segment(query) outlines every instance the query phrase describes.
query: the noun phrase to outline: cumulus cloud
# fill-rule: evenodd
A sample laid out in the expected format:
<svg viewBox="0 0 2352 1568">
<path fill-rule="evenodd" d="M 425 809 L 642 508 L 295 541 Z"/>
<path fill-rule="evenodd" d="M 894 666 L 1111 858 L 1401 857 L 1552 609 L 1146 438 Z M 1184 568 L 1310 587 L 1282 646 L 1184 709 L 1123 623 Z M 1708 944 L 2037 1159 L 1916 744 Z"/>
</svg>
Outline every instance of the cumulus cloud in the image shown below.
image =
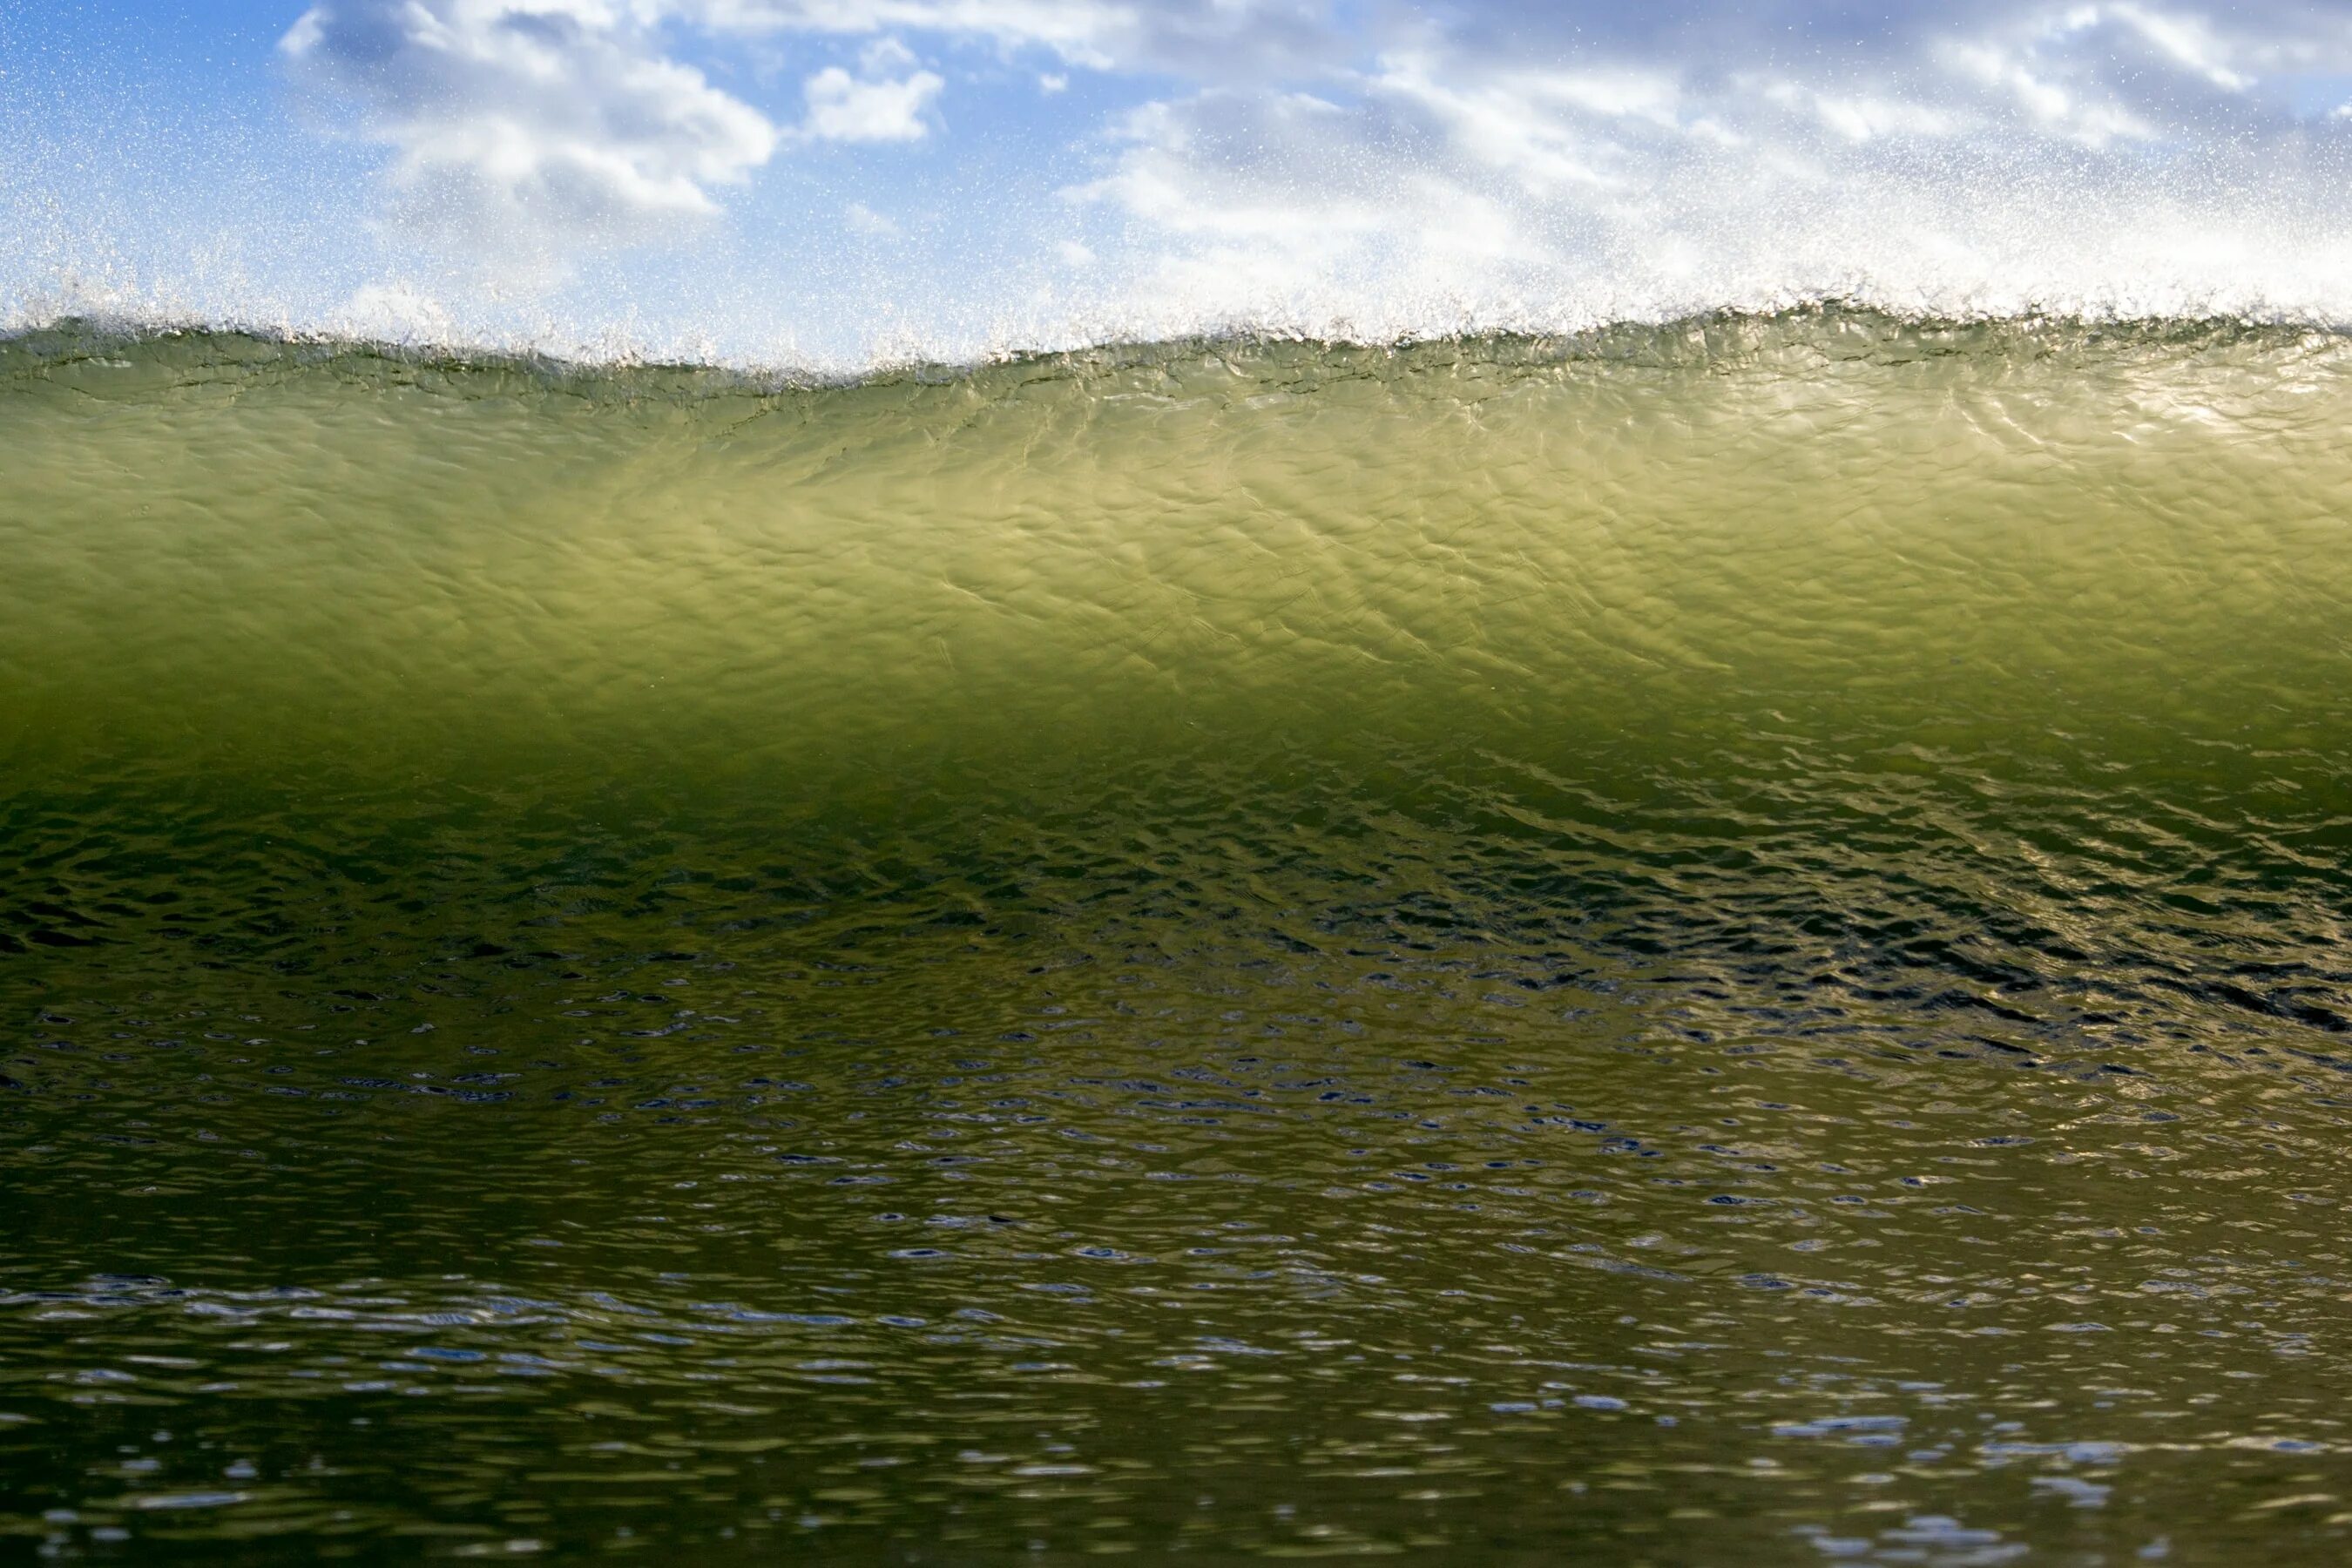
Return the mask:
<svg viewBox="0 0 2352 1568">
<path fill-rule="evenodd" d="M 599 0 L 325 0 L 301 15 L 278 46 L 292 79 L 319 102 L 350 109 L 358 133 L 394 150 L 390 179 L 400 214 L 421 227 L 450 237 L 553 244 L 641 239 L 671 225 L 716 214 L 715 188 L 740 183 L 774 153 L 780 132 L 761 111 L 711 85 L 700 71 L 664 55 L 646 8 Z"/>
<path fill-rule="evenodd" d="M 1204 79 L 1262 80 L 1339 64 L 1358 51 L 1361 43 L 1324 0 L 673 0 L 680 10 L 709 28 L 741 34 L 809 33 L 826 34 L 925 33 L 987 41 L 1005 48 L 1036 47 L 1049 51 L 1069 64 L 1104 71 L 1144 71 Z"/>
<path fill-rule="evenodd" d="M 897 34 L 915 30 L 951 42 L 1039 52 L 1058 63 L 1101 70 L 1232 70 L 1235 59 L 1297 63 L 1334 37 L 1316 5 L 1297 0 L 1168 0 L 1149 6 L 1124 0 L 319 0 L 285 33 L 278 48 L 289 76 L 325 129 L 355 134 L 393 150 L 387 178 L 394 214 L 413 229 L 493 251 L 559 255 L 583 246 L 643 241 L 717 215 L 723 195 L 793 142 L 907 143 L 929 136 L 946 79 L 918 65 Z M 829 63 L 803 78 L 801 114 L 785 127 L 679 58 L 679 34 L 709 48 L 749 37 L 872 38 L 854 70 Z M 1066 74 L 1039 79 L 1058 91 Z"/>
<path fill-rule="evenodd" d="M 1008 46 L 1040 46 L 1070 59 L 1103 68 L 1116 68 L 1126 51 L 1118 47 L 1137 28 L 1133 8 L 1104 0 L 681 0 L 681 8 L 700 24 L 714 30 L 741 34 L 801 33 L 865 35 L 894 31 L 926 32 L 982 37 Z"/>
<path fill-rule="evenodd" d="M 803 86 L 807 112 L 802 133 L 815 140 L 857 142 L 910 142 L 922 139 L 929 131 L 923 113 L 945 84 L 938 73 L 919 69 L 900 78 L 859 78 L 838 67 L 830 67 L 808 78 Z"/>
</svg>

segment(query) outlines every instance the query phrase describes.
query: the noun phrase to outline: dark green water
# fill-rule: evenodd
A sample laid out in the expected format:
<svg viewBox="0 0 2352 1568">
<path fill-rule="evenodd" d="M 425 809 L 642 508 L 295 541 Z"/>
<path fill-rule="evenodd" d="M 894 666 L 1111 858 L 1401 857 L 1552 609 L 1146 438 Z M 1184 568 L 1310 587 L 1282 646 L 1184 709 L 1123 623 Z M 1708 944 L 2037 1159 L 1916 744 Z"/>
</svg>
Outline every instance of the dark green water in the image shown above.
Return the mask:
<svg viewBox="0 0 2352 1568">
<path fill-rule="evenodd" d="M 805 391 L 684 374 L 432 364 L 226 338 L 17 340 L 0 362 L 0 1558 L 247 1562 L 632 1553 L 648 1562 L 1060 1562 L 1087 1555 L 1412 1554 L 1444 1563 L 2336 1563 L 2352 1525 L 2352 350 L 2340 340 L 2229 329 L 1933 328 L 1819 313 L 1551 344 L 1162 349 Z"/>
</svg>

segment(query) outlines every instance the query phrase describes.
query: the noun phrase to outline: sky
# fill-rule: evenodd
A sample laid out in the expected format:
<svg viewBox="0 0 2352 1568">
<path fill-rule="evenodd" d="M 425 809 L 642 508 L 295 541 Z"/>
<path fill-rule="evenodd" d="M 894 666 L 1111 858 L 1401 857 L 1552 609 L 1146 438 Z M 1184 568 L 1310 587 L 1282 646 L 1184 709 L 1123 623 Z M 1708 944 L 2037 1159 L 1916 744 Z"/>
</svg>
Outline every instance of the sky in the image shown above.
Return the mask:
<svg viewBox="0 0 2352 1568">
<path fill-rule="evenodd" d="M 2352 6 L 2293 0 L 1951 0 L 1937 4 L 1269 0 L 0 0 L 0 323 L 20 328 L 73 313 L 553 352 L 835 368 L 1238 328 L 1375 341 L 1468 331 L 1552 331 L 1838 297 L 1928 314 L 2242 315 L 2345 324 L 2352 302 Z"/>
</svg>

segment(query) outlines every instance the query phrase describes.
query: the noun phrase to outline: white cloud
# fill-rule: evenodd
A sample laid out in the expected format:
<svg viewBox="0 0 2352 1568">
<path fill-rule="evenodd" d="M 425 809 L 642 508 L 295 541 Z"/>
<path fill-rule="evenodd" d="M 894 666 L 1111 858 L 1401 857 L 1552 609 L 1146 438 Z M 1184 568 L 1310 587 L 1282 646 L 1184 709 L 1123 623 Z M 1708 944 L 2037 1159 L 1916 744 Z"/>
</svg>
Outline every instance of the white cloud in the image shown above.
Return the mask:
<svg viewBox="0 0 2352 1568">
<path fill-rule="evenodd" d="M 1984 88 L 1999 107 L 2000 100 L 2039 134 L 2099 150 L 2116 140 L 2150 141 L 2158 134 L 2154 127 L 2109 97 L 2067 85 L 2039 68 L 2031 50 L 2009 47 L 1995 42 L 1965 39 L 1946 45 L 1944 55 L 1957 79 Z"/>
<path fill-rule="evenodd" d="M 1968 110 L 1947 108 L 1900 98 L 1867 93 L 1848 96 L 1806 89 L 1786 81 L 1773 81 L 1762 89 L 1764 100 L 1801 112 L 1810 111 L 1826 129 L 1853 143 L 1898 137 L 1935 139 L 1962 134 L 1981 125 L 1980 118 Z"/>
<path fill-rule="evenodd" d="M 900 30 L 972 35 L 1008 44 L 1042 46 L 1077 62 L 1106 66 L 1115 63 L 1112 44 L 1137 27 L 1134 7 L 1104 0 L 679 0 L 679 9 L 711 29 L 745 33 L 809 32 L 856 35 Z"/>
<path fill-rule="evenodd" d="M 2116 19 L 2137 33 L 2178 66 L 2230 92 L 2241 92 L 2252 84 L 2252 79 L 2233 68 L 2229 62 L 2236 48 L 2200 16 L 2154 12 L 2136 4 L 2116 4 L 2108 9 Z"/>
<path fill-rule="evenodd" d="M 877 77 L 917 65 L 917 56 L 897 37 L 883 37 L 869 44 L 859 52 L 859 63 L 862 73 L 869 77 Z"/>
<path fill-rule="evenodd" d="M 301 15 L 280 41 L 279 52 L 296 83 L 318 103 L 351 111 L 357 134 L 394 150 L 390 179 L 399 214 L 425 230 L 477 243 L 543 247 L 646 237 L 678 222 L 714 216 L 713 188 L 739 183 L 772 155 L 779 132 L 760 111 L 709 84 L 700 71 L 664 56 L 642 10 L 601 0 L 325 0 Z"/>
<path fill-rule="evenodd" d="M 839 67 L 829 67 L 807 79 L 803 87 L 808 110 L 801 131 L 805 136 L 818 140 L 860 142 L 909 142 L 923 139 L 929 131 L 922 113 L 945 85 L 935 72 L 921 69 L 898 79 L 862 80 Z"/>
<path fill-rule="evenodd" d="M 655 0 L 713 30 L 748 34 L 801 33 L 857 35 L 887 32 L 929 33 L 984 40 L 1004 48 L 1043 47 L 1070 65 L 1100 70 L 1146 70 L 1202 79 L 1270 79 L 1286 73 L 1335 67 L 1362 49 L 1322 0 Z"/>
<path fill-rule="evenodd" d="M 2352 72 L 2352 24 L 2287 3 L 2221 14 L 2137 4 L 1977 4 L 1773 60 L 1727 7 L 1667 1 L 1645 20 L 1613 25 L 1574 6 L 1585 27 L 1547 51 L 1515 8 L 1509 27 L 1428 30 L 1308 93 L 1222 86 L 1169 98 L 1126 115 L 1107 151 L 1108 170 L 1067 188 L 1070 200 L 1123 214 L 1139 242 L 1130 292 L 1180 331 L 1205 318 L 1371 334 L 1572 323 L 1847 294 L 1905 309 L 2204 310 L 2294 298 L 2333 276 L 2352 220 L 2323 221 L 2325 156 L 2352 162 L 2352 142 L 2306 143 L 2322 110 L 2292 117 L 2263 71 Z"/>
<path fill-rule="evenodd" d="M 1344 5 L 1336 0 L 319 0 L 280 45 L 297 83 L 351 106 L 356 132 L 389 146 L 396 211 L 430 227 L 560 248 L 668 234 L 711 214 L 780 150 L 836 144 L 819 205 L 765 216 L 826 239 L 891 232 L 893 147 L 946 138 L 949 76 L 959 124 L 1008 112 L 1033 117 L 969 180 L 950 153 L 928 161 L 940 224 L 973 234 L 963 253 L 1061 262 L 1056 296 L 1140 331 L 1242 319 L 1348 331 L 1549 322 L 1843 293 L 1965 310 L 1990 301 L 2257 298 L 2229 284 L 2286 256 L 2305 278 L 2343 278 L 2352 221 L 2329 217 L 2330 171 L 2352 166 L 2352 113 L 2329 117 L 2352 73 L 2352 10 L 2313 0 L 1971 0 L 1864 14 L 1827 0 L 1464 1 L 1441 8 Z M 992 279 L 877 279 L 876 285 L 967 307 L 993 283 Z M 1055 190 L 1087 213 L 1087 244 L 1061 240 L 1037 199 Z M 1089 128 L 1074 117 L 1108 98 L 1123 107 Z M 2125 283 L 2171 268 L 2174 294 Z"/>
</svg>

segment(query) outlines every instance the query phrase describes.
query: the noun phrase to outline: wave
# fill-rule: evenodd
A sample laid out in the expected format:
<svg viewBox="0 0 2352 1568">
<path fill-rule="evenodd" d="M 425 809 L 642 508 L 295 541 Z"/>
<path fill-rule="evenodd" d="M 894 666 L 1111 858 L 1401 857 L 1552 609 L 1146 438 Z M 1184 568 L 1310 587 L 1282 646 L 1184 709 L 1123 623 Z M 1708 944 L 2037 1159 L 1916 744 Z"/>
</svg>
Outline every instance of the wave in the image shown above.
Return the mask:
<svg viewBox="0 0 2352 1568">
<path fill-rule="evenodd" d="M 11 613 L 0 620 L 0 775 L 26 863 L 58 868 L 33 944 L 204 930 L 219 963 L 323 962 L 314 927 L 425 963 L 442 929 L 415 889 L 437 886 L 493 949 L 668 951 L 685 942 L 806 942 L 849 963 L 874 943 L 961 944 L 1003 918 L 1177 953 L 1220 942 L 1391 943 L 1477 972 L 1501 952 L 1582 952 L 1629 984 L 1672 984 L 1727 1030 L 1745 1008 L 1818 1005 L 1967 1050 L 1987 1026 L 2055 1050 L 2095 1029 L 2226 1043 L 2252 1025 L 2321 1047 L 2352 1026 L 2343 961 L 2352 576 L 2341 498 L 2352 489 L 2352 338 L 2242 323 L 1925 322 L 1832 309 L 1542 338 L 1483 338 L 1379 348 L 1257 339 L 1143 344 L 816 384 L 718 369 L 454 357 L 331 341 L 63 330 L 0 345 L 0 530 Z M 194 862 L 213 900 L 195 912 L 149 885 Z"/>
<path fill-rule="evenodd" d="M 2125 317 L 2033 312 L 1952 316 L 1890 311 L 1853 300 L 1827 299 L 1770 310 L 1714 310 L 1666 321 L 1621 319 L 1561 331 L 1475 331 L 1368 339 L 1238 325 L 1163 339 L 1083 339 L 1062 348 L 998 346 L 960 360 L 914 353 L 856 365 L 673 356 L 617 345 L 567 353 L 526 342 L 451 341 L 247 322 L 221 325 L 130 312 L 64 313 L 0 330 L 0 380 L 20 382 L 78 366 L 159 374 L 260 376 L 308 372 L 389 385 L 454 374 L 474 388 L 551 388 L 630 397 L 755 395 L 903 383 L 1018 384 L 1040 375 L 1092 382 L 1110 375 L 1150 376 L 1207 363 L 1241 376 L 1276 376 L 1310 367 L 1401 375 L 1438 366 L 1477 366 L 1502 374 L 1610 364 L 1658 370 L 1780 366 L 1793 374 L 1832 360 L 1896 363 L 1928 356 L 2097 361 L 2110 369 L 2136 356 L 2327 356 L 2352 341 L 2352 330 L 2315 321 L 2210 313 Z"/>
<path fill-rule="evenodd" d="M 2314 679 L 2341 646 L 2338 499 L 2352 480 L 2339 433 L 2352 415 L 2352 338 L 2242 323 L 1928 322 L 1831 309 L 1541 338 L 1479 338 L 1379 348 L 1262 339 L 1150 343 L 826 380 L 726 369 L 460 356 L 331 340 L 60 328 L 0 342 L 11 493 L 0 513 L 24 609 L 0 635 L 26 714 L 119 738 L 134 715 L 278 752 L 280 710 L 381 713 L 354 744 L 470 733 L 502 744 L 675 727 L 722 757 L 821 733 L 844 759 L 901 731 L 1026 748 L 1071 714 L 1099 723 L 1304 725 L 1369 703 L 1408 729 L 1528 725 L 1528 701 L 1573 701 L 1589 719 L 1830 701 L 1851 680 L 1917 684 L 1903 712 L 2019 710 L 2061 721 L 2047 670 L 2143 701 L 2153 671 L 2179 692 Z"/>
<path fill-rule="evenodd" d="M 2352 997 L 2352 448 L 2347 339 L 2238 325 L 1945 324 L 1828 312 L 1378 349 L 1268 341 L 1160 343 L 817 384 L 723 371 L 455 357 L 332 342 L 66 331 L 0 346 L 0 1179 L 8 1193 L 0 1468 L 57 1510 L 0 1529 L 170 1531 L 252 1560 L 259 1537 L 503 1542 L 578 1555 L 674 1540 L 691 1562 L 752 1552 L 849 1563 L 1027 1540 L 1224 1556 L 1449 1544 L 1570 1562 L 1617 1522 L 1653 1561 L 1864 1561 L 1853 1508 L 1914 1452 L 1878 1561 L 1976 1562 L 2105 1521 L 2114 1561 L 2160 1535 L 2192 1561 L 2294 1560 L 2286 1510 L 2213 1523 L 2217 1479 L 2294 1503 L 2343 1439 L 2333 1399 L 2281 1397 L 2284 1359 L 2334 1343 Z M 1709 1518 L 1653 1528 L 1659 1476 Z M 2190 1335 L 2234 1291 L 2232 1342 Z M 1265 1534 L 1297 1496 L 1313 1534 Z"/>
</svg>

